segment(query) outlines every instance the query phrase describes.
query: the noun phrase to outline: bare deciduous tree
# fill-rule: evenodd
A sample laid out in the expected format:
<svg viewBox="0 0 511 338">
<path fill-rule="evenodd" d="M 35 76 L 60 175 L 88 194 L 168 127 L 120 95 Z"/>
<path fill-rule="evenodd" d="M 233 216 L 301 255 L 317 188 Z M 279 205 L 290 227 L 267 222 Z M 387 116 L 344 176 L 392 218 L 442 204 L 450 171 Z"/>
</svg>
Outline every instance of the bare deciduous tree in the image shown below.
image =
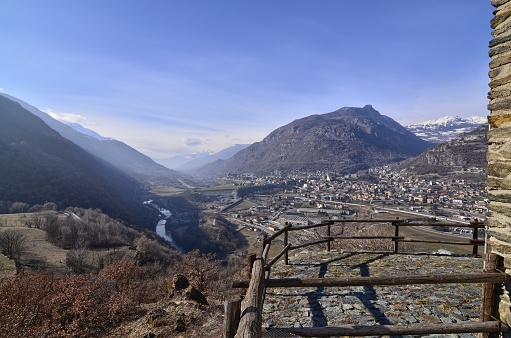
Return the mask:
<svg viewBox="0 0 511 338">
<path fill-rule="evenodd" d="M 6 255 L 9 259 L 13 259 L 17 265 L 20 263 L 21 255 L 25 252 L 26 248 L 26 242 L 27 240 L 24 234 L 17 230 L 7 229 L 0 233 L 0 249 L 2 254 Z"/>
<path fill-rule="evenodd" d="M 70 250 L 66 255 L 66 265 L 70 268 L 73 273 L 81 273 L 85 272 L 87 267 L 88 253 L 86 247 L 81 247 L 76 249 Z"/>
<path fill-rule="evenodd" d="M 56 211 L 57 209 L 57 204 L 52 202 L 46 202 L 42 207 L 43 210 L 48 211 Z"/>
<path fill-rule="evenodd" d="M 26 203 L 22 202 L 13 202 L 10 209 L 11 213 L 23 213 L 29 209 L 30 205 Z"/>
<path fill-rule="evenodd" d="M 21 222 L 27 227 L 40 229 L 43 228 L 46 219 L 43 213 L 33 213 L 31 217 L 25 219 Z"/>
</svg>

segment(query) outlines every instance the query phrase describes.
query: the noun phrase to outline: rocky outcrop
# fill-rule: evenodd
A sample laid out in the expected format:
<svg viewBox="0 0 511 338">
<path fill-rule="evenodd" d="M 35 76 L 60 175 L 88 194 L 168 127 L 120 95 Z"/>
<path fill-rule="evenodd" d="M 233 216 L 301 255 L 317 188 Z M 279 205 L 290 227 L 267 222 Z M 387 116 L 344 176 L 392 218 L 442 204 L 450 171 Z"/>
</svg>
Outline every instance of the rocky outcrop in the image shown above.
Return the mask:
<svg viewBox="0 0 511 338">
<path fill-rule="evenodd" d="M 175 297 L 176 295 L 188 300 L 194 301 L 199 304 L 204 305 L 208 305 L 208 302 L 205 296 L 201 292 L 190 285 L 188 279 L 183 275 L 175 275 L 170 285 L 170 296 Z"/>
</svg>

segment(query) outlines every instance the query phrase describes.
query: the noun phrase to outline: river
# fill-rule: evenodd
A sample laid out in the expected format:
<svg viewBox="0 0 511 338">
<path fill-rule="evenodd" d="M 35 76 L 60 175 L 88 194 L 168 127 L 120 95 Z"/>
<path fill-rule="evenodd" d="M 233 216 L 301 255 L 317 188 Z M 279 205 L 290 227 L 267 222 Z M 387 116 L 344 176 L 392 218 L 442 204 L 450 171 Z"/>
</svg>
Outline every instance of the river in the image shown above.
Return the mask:
<svg viewBox="0 0 511 338">
<path fill-rule="evenodd" d="M 170 232 L 166 230 L 166 225 L 167 221 L 171 218 L 172 214 L 170 210 L 162 208 L 155 204 L 151 199 L 143 203 L 145 204 L 149 204 L 158 209 L 161 214 L 166 218 L 159 220 L 156 226 L 156 233 L 161 237 L 167 241 L 172 247 L 181 252 L 185 251 L 174 241 Z"/>
</svg>

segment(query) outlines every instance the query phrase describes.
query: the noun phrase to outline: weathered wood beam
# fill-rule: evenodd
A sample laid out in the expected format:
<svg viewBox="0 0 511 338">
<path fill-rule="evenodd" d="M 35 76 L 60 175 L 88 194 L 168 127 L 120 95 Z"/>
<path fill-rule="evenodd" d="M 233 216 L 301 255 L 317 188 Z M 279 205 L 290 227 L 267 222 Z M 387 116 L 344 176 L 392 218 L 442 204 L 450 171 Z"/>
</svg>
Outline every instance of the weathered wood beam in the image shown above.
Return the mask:
<svg viewBox="0 0 511 338">
<path fill-rule="evenodd" d="M 327 221 L 329 222 L 324 222 L 317 224 L 302 226 L 293 227 L 290 229 L 289 229 L 290 231 L 301 230 L 309 229 L 314 228 L 325 226 L 326 226 L 333 223 L 333 221 Z"/>
<path fill-rule="evenodd" d="M 484 245 L 484 241 L 479 241 L 467 240 L 467 242 L 463 242 L 445 241 L 441 241 L 423 240 L 403 239 L 398 239 L 395 241 L 403 242 L 424 243 L 444 244 L 461 245 L 471 245 L 469 246 L 478 245 Z"/>
<path fill-rule="evenodd" d="M 491 321 L 493 317 L 497 315 L 498 304 L 499 300 L 499 291 L 498 282 L 493 282 L 484 283 L 482 288 L 481 299 L 480 316 L 480 320 L 484 322 Z M 493 273 L 500 269 L 504 270 L 503 257 L 493 253 L 485 254 L 485 258 L 484 271 L 487 273 Z M 478 338 L 489 338 L 490 334 L 486 332 L 480 334 Z"/>
<path fill-rule="evenodd" d="M 268 236 L 267 241 L 271 242 L 272 241 L 283 233 L 291 229 L 293 225 L 289 224 L 269 237 Z"/>
<path fill-rule="evenodd" d="M 241 314 L 238 329 L 234 338 L 260 338 L 262 330 L 262 312 L 265 287 L 264 270 L 264 261 L 262 258 L 258 258 L 254 263 L 252 271 L 252 277 L 249 283 L 247 292 L 241 306 Z"/>
<path fill-rule="evenodd" d="M 224 304 L 224 321 L 223 325 L 224 331 L 224 338 L 234 338 L 238 327 L 240 317 L 241 303 L 241 299 L 236 301 L 230 301 L 232 302 L 226 301 Z"/>
<path fill-rule="evenodd" d="M 465 283 L 500 283 L 506 281 L 506 274 L 498 272 L 488 273 L 482 273 L 464 274 L 446 274 L 428 275 L 406 276 L 385 276 L 363 277 L 327 278 L 293 278 L 271 279 L 264 280 L 266 288 L 273 287 L 336 287 L 390 285 L 434 284 Z M 249 283 L 248 281 L 237 281 L 233 283 L 233 288 L 246 288 Z"/>
<path fill-rule="evenodd" d="M 285 331 L 303 337 L 319 337 L 342 336 L 379 336 L 388 335 L 392 336 L 409 335 L 436 334 L 459 333 L 488 332 L 508 332 L 510 327 L 497 321 L 490 321 L 488 322 L 467 322 L 443 324 L 423 324 L 401 325 L 386 325 L 364 326 L 355 326 L 349 325 L 334 327 L 318 327 L 296 328 L 278 328 L 279 331 Z"/>
<path fill-rule="evenodd" d="M 268 263 L 264 266 L 265 270 L 269 270 L 273 264 L 277 262 L 279 258 L 281 258 L 287 251 L 291 246 L 291 244 L 289 244 L 285 246 L 283 250 Z"/>
<path fill-rule="evenodd" d="M 325 240 L 320 240 L 304 244 L 296 246 L 290 246 L 289 250 L 291 251 L 292 250 L 298 249 L 309 246 L 317 244 L 321 244 L 326 242 L 331 240 L 329 239 L 323 239 Z"/>
<path fill-rule="evenodd" d="M 440 226 L 452 227 L 467 228 L 483 228 L 486 226 L 485 225 L 481 223 L 474 224 L 474 223 L 468 224 L 470 223 L 452 223 L 438 222 L 436 223 L 400 223 L 399 226 L 427 226 L 431 227 Z"/>
<path fill-rule="evenodd" d="M 399 236 L 395 237 L 397 236 L 324 236 L 321 238 L 330 239 L 403 239 L 406 237 Z"/>
<path fill-rule="evenodd" d="M 330 220 L 330 222 L 335 223 L 388 223 L 392 222 L 401 223 L 405 221 L 401 219 L 376 219 L 364 220 L 358 219 L 354 220 L 346 219 L 341 219 L 339 220 Z"/>
</svg>

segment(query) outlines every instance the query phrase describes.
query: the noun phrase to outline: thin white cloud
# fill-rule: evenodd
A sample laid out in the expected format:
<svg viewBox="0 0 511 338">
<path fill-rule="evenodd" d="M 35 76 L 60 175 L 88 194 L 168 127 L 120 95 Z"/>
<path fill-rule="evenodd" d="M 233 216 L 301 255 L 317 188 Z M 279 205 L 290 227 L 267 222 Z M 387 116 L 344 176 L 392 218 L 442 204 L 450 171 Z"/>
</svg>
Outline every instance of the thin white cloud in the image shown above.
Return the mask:
<svg viewBox="0 0 511 338">
<path fill-rule="evenodd" d="M 46 113 L 55 119 L 64 122 L 76 123 L 84 125 L 85 124 L 90 124 L 87 118 L 83 116 L 74 114 L 66 113 L 58 113 L 49 108 L 48 108 L 44 110 L 41 110 Z"/>
<path fill-rule="evenodd" d="M 193 147 L 198 146 L 204 143 L 199 139 L 193 138 L 184 137 L 186 138 L 180 138 L 181 143 L 189 147 Z"/>
<path fill-rule="evenodd" d="M 4 92 L 4 89 L 2 88 L 0 88 L 0 92 Z"/>
</svg>

